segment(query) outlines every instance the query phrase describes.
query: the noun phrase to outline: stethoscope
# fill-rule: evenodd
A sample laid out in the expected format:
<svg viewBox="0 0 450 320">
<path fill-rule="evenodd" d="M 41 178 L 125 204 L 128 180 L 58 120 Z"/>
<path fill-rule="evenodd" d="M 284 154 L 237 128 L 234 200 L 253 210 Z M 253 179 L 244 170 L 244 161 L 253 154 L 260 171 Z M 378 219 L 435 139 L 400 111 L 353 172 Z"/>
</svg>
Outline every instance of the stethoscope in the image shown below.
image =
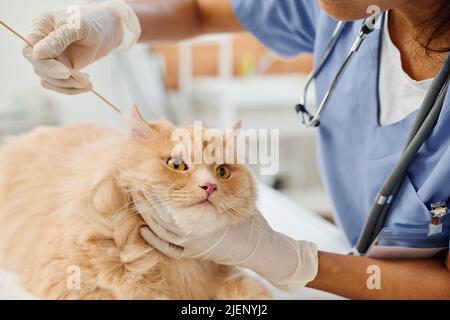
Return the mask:
<svg viewBox="0 0 450 320">
<path fill-rule="evenodd" d="M 432 83 L 420 108 L 407 140 L 406 146 L 400 159 L 385 181 L 377 194 L 357 243 L 353 250 L 355 255 L 365 255 L 384 225 L 387 216 L 395 198 L 401 187 L 410 164 L 420 148 L 430 134 L 436 124 L 445 99 L 450 77 L 450 53 L 445 60 Z M 311 83 L 321 70 L 335 46 L 346 22 L 340 21 L 334 30 L 330 41 L 312 72 L 308 76 L 300 103 L 296 105 L 295 109 L 301 120 L 308 127 L 316 127 L 320 125 L 320 118 L 328 103 L 341 77 L 349 63 L 362 44 L 367 35 L 374 30 L 376 22 L 382 14 L 377 14 L 363 20 L 359 33 L 346 58 L 338 70 L 316 111 L 313 116 L 306 108 L 306 101 L 307 91 Z"/>
</svg>

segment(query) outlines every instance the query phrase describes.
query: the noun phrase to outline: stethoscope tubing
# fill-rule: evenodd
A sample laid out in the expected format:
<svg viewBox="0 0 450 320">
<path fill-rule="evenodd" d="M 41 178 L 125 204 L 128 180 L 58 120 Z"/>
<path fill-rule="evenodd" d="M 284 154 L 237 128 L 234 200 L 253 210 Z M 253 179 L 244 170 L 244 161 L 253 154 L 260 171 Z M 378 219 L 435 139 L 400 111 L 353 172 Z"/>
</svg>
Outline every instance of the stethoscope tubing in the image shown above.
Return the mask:
<svg viewBox="0 0 450 320">
<path fill-rule="evenodd" d="M 314 79 L 318 74 L 321 70 L 329 56 L 335 47 L 335 45 L 345 25 L 345 21 L 339 21 L 332 33 L 331 39 L 321 56 L 317 64 L 316 63 L 317 67 L 312 70 L 307 77 L 305 85 L 303 89 L 303 93 L 301 97 L 300 105 L 306 106 L 306 98 L 309 87 Z M 302 121 L 306 126 L 311 126 L 304 119 L 305 115 L 304 113 L 301 113 Z"/>
<path fill-rule="evenodd" d="M 407 170 L 420 148 L 429 136 L 437 123 L 446 95 L 450 71 L 450 53 L 439 70 L 422 103 L 406 143 L 401 158 L 381 187 L 372 206 L 357 243 L 353 251 L 360 256 L 365 254 L 383 227 L 387 216 L 394 200 L 400 190 L 407 173 Z M 297 113 L 302 115 L 302 122 L 308 127 L 315 127 L 319 125 L 320 117 L 349 63 L 367 36 L 374 29 L 376 21 L 381 15 L 375 15 L 364 20 L 361 29 L 346 58 L 337 72 L 314 115 L 310 114 L 305 106 L 307 89 L 320 71 L 336 44 L 345 24 L 343 21 L 339 22 L 334 30 L 330 41 L 321 57 L 317 66 L 308 76 L 300 102 L 296 107 Z M 305 115 L 309 117 L 309 122 L 305 122 Z"/>
<path fill-rule="evenodd" d="M 450 73 L 450 53 L 443 64 L 433 82 L 423 102 L 407 141 L 406 146 L 401 158 L 395 167 L 391 172 L 378 193 L 370 212 L 363 230 L 355 247 L 357 254 L 365 254 L 383 227 L 388 213 L 396 196 L 399 191 L 406 176 L 407 169 L 420 148 L 431 133 L 435 126 L 439 117 L 446 95 L 449 83 Z"/>
<path fill-rule="evenodd" d="M 318 125 L 323 111 L 327 105 L 330 98 L 333 95 L 334 91 L 346 69 L 356 52 L 357 50 L 350 51 L 345 60 L 339 69 L 331 83 L 331 84 L 320 104 L 315 115 L 309 120 L 311 121 L 305 125 L 308 127 L 315 127 Z"/>
<path fill-rule="evenodd" d="M 306 127 L 317 127 L 320 122 L 320 118 L 343 74 L 353 57 L 358 50 L 368 34 L 374 30 L 376 22 L 381 15 L 382 14 L 377 14 L 363 20 L 359 33 L 350 50 L 346 58 L 340 67 L 320 103 L 315 114 L 311 115 L 306 108 L 306 99 L 307 91 L 314 78 L 318 74 L 333 50 L 340 35 L 345 25 L 345 21 L 339 21 L 336 26 L 333 32 L 329 43 L 323 53 L 317 64 L 318 67 L 311 72 L 307 79 L 300 102 L 296 107 L 297 114 L 301 112 L 302 122 Z M 305 116 L 309 117 L 308 121 L 305 121 Z"/>
<path fill-rule="evenodd" d="M 444 87 L 443 80 L 444 82 L 446 78 L 448 83 L 449 79 L 449 70 L 450 63 L 448 57 L 446 62 L 445 60 L 443 67 L 438 71 L 434 81 L 438 81 L 435 87 L 431 86 L 429 91 L 428 91 L 417 116 L 414 124 L 410 134 L 407 140 L 405 148 L 409 145 L 418 131 L 425 119 L 429 114 L 433 99 L 436 99 L 436 95 L 439 94 L 441 99 L 445 98 L 446 90 Z M 374 233 L 372 236 L 373 240 L 383 227 L 388 213 L 402 185 L 404 180 L 397 182 L 397 184 L 390 193 L 392 197 L 392 201 L 386 203 L 381 213 L 376 226 Z M 440 91 L 438 89 L 441 84 L 444 89 Z"/>
<path fill-rule="evenodd" d="M 325 50 L 321 56 L 317 65 L 318 67 L 313 69 L 309 74 L 306 80 L 306 83 L 304 87 L 301 103 L 306 103 L 306 93 L 312 81 L 317 75 L 320 71 L 323 66 L 325 61 L 327 60 L 333 49 L 343 29 L 345 22 L 340 20 L 333 31 L 331 39 Z"/>
</svg>

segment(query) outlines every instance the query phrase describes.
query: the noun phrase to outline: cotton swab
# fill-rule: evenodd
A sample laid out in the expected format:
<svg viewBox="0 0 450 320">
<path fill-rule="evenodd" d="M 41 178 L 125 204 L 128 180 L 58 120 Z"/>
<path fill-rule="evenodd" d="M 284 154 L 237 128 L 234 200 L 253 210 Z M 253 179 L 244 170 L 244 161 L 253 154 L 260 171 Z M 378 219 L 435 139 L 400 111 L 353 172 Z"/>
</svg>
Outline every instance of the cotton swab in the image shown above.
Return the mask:
<svg viewBox="0 0 450 320">
<path fill-rule="evenodd" d="M 85 86 L 84 88 L 89 90 L 90 91 L 110 107 L 115 111 L 120 114 L 121 110 L 101 94 L 95 90 L 91 87 L 86 87 L 83 82 L 84 81 L 80 80 L 71 70 L 71 76 L 78 82 L 82 85 Z M 33 45 L 24 37 L 15 30 L 9 26 L 1 20 L 0 19 L 0 24 L 12 33 L 17 37 L 19 38 L 29 46 L 33 49 Z"/>
</svg>

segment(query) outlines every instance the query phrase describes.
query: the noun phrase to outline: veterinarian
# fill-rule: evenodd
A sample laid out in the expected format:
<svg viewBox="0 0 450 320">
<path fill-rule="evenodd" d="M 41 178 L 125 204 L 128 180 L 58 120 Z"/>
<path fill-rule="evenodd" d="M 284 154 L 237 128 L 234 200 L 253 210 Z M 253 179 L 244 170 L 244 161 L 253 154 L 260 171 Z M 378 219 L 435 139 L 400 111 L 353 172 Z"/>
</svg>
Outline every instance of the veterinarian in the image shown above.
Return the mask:
<svg viewBox="0 0 450 320">
<path fill-rule="evenodd" d="M 420 107 L 450 50 L 450 1 L 444 0 L 147 0 L 123 2 L 111 0 L 82 7 L 80 29 L 72 28 L 67 22 L 68 14 L 64 12 L 49 12 L 36 18 L 28 38 L 35 46 L 24 51 L 46 88 L 69 94 L 81 93 L 86 90 L 73 79 L 65 65 L 78 70 L 107 55 L 116 48 L 126 49 L 138 42 L 179 40 L 208 33 L 250 31 L 266 46 L 284 56 L 313 53 L 316 69 L 314 77 L 317 101 L 322 101 L 359 35 L 365 39 L 344 69 L 325 104 L 317 123 L 319 167 L 329 195 L 333 201 L 336 220 L 352 245 L 357 245 L 374 202 L 391 206 L 374 248 L 373 255 L 343 255 L 318 251 L 314 243 L 296 240 L 272 230 L 258 212 L 251 224 L 241 223 L 213 233 L 206 237 L 192 239 L 177 233 L 174 228 L 146 213 L 141 213 L 149 226 L 141 230 L 143 237 L 160 251 L 173 258 L 199 258 L 223 264 L 241 266 L 253 270 L 281 289 L 292 292 L 306 286 L 326 291 L 350 298 L 368 299 L 377 298 L 450 298 L 450 256 L 448 252 L 450 222 L 448 210 L 450 191 L 450 100 L 448 92 L 437 120 L 431 133 L 413 159 L 393 202 L 376 194 L 401 157 Z M 369 266 L 376 266 L 380 272 L 381 288 L 371 288 L 367 283 Z M 363 29 L 361 23 L 378 8 L 381 14 L 374 24 Z M 296 110 L 312 120 L 301 105 Z M 338 21 L 347 21 L 338 28 Z M 88 75 L 79 73 L 88 82 Z M 66 64 L 55 61 L 56 56 Z"/>
</svg>

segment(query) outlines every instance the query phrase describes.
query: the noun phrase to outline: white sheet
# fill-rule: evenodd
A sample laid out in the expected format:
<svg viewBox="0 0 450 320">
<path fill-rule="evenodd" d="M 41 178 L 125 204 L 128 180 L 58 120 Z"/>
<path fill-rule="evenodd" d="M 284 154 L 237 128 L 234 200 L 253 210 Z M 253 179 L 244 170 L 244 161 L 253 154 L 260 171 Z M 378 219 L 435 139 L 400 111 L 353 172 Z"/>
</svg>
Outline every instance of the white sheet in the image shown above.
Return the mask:
<svg viewBox="0 0 450 320">
<path fill-rule="evenodd" d="M 258 188 L 258 206 L 260 210 L 274 229 L 291 236 L 296 239 L 309 240 L 318 244 L 319 249 L 329 251 L 341 253 L 345 253 L 349 251 L 350 247 L 343 234 L 336 226 L 312 213 L 301 208 L 288 198 L 280 193 L 266 186 L 260 184 Z M 7 271 L 0 271 L 0 299 L 33 299 L 32 295 L 22 290 L 18 284 L 17 276 Z M 295 294 L 289 295 L 271 287 L 276 298 L 281 299 L 339 299 L 340 297 L 324 292 L 317 290 L 306 288 Z"/>
</svg>

